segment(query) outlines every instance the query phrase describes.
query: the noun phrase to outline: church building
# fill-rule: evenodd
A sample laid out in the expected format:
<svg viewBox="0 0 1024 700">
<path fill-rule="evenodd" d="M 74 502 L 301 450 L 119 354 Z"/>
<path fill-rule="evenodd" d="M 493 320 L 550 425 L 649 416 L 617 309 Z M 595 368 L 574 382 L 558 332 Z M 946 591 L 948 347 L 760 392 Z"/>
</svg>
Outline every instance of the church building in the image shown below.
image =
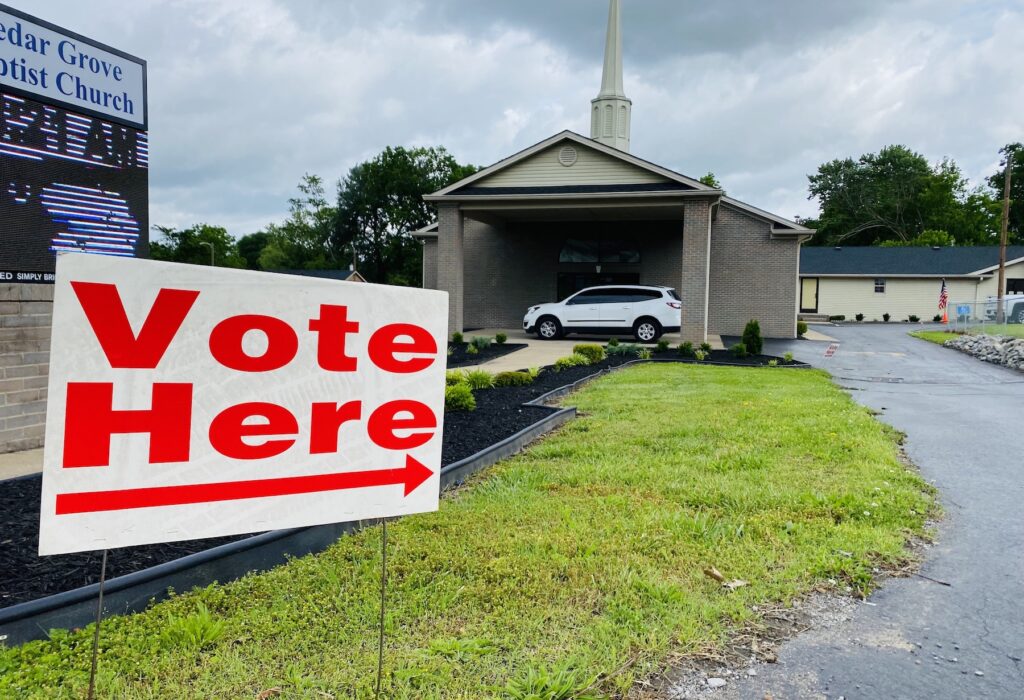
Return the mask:
<svg viewBox="0 0 1024 700">
<path fill-rule="evenodd" d="M 692 178 L 630 154 L 631 100 L 624 94 L 620 1 L 611 0 L 601 93 L 591 103 L 591 137 L 563 131 L 424 198 L 438 207 L 438 222 L 412 234 L 423 242 L 423 286 L 449 292 L 449 330 L 480 328 L 519 328 L 528 306 L 562 299 L 585 287 L 606 284 L 665 285 L 676 289 L 682 300 L 681 334 L 684 340 L 703 343 L 709 335 L 740 335 L 747 321 L 757 318 L 766 337 L 794 338 L 797 330 L 800 244 L 814 234 L 814 230 L 732 198 Z"/>
</svg>

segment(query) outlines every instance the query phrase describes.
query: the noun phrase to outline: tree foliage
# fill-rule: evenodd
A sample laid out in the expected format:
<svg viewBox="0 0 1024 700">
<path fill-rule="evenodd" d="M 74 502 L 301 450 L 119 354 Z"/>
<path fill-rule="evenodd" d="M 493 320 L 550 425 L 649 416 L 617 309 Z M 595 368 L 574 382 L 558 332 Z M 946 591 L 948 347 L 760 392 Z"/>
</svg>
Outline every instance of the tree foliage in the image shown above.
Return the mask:
<svg viewBox="0 0 1024 700">
<path fill-rule="evenodd" d="M 298 185 L 299 196 L 289 199 L 289 216 L 282 224 L 270 224 L 265 232 L 268 240 L 259 255 L 259 267 L 265 270 L 290 269 L 332 269 L 348 266 L 337 257 L 330 243 L 336 211 L 328 202 L 323 181 L 318 175 L 305 174 Z"/>
<path fill-rule="evenodd" d="M 818 198 L 822 212 L 816 223 L 819 234 L 813 242 L 820 245 L 830 245 L 842 242 L 855 245 L 870 245 L 890 241 L 897 245 L 910 245 L 927 230 L 944 231 L 959 245 L 990 244 L 996 242 L 998 202 L 984 189 L 968 190 L 967 181 L 954 161 L 947 158 L 933 166 L 921 155 L 902 145 L 884 147 L 877 154 L 867 153 L 856 159 L 833 160 L 820 166 L 817 173 L 809 176 L 811 198 Z"/>
<path fill-rule="evenodd" d="M 1005 166 L 1007 158 L 1013 158 L 1013 163 L 1011 167 L 1011 189 L 1010 194 L 1011 204 L 1008 229 L 1010 242 L 1024 244 L 1024 144 L 1018 142 L 1008 144 L 999 151 L 1003 156 L 1002 166 L 997 173 L 988 178 L 988 184 L 994 191 L 996 197 L 1002 201 L 1005 185 Z"/>
<path fill-rule="evenodd" d="M 257 232 L 240 237 L 237 242 L 238 253 L 243 260 L 246 268 L 254 270 L 261 269 L 259 265 L 259 257 L 263 250 L 269 242 L 270 238 L 266 232 Z"/>
<path fill-rule="evenodd" d="M 176 229 L 172 227 L 156 226 L 161 235 L 160 239 L 150 243 L 150 252 L 152 259 L 174 262 L 202 265 L 210 265 L 211 257 L 211 245 L 213 250 L 214 265 L 221 267 L 241 268 L 245 266 L 243 259 L 239 256 L 235 241 L 224 228 L 205 224 L 197 224 L 185 229 Z"/>
<path fill-rule="evenodd" d="M 724 191 L 721 184 L 713 172 L 710 171 L 699 178 L 699 182 L 712 188 Z"/>
<path fill-rule="evenodd" d="M 406 149 L 402 147 L 388 147 L 374 158 L 353 167 L 338 187 L 338 199 L 330 248 L 336 257 L 350 256 L 353 246 L 360 261 L 360 270 L 369 280 L 388 284 L 419 285 L 421 277 L 421 248 L 409 233 L 430 223 L 437 217 L 434 207 L 423 201 L 423 195 L 438 190 L 475 172 L 477 168 L 470 165 L 461 165 L 443 147 Z"/>
</svg>

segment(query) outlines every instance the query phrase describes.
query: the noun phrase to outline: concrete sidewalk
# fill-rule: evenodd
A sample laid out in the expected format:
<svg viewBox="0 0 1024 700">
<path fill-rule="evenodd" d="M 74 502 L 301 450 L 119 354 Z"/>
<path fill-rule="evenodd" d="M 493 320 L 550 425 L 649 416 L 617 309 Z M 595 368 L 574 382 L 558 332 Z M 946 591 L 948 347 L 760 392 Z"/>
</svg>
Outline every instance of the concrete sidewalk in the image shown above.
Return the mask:
<svg viewBox="0 0 1024 700">
<path fill-rule="evenodd" d="M 0 453 L 0 480 L 13 478 L 42 471 L 43 449 L 38 449 L 9 453 Z"/>
</svg>

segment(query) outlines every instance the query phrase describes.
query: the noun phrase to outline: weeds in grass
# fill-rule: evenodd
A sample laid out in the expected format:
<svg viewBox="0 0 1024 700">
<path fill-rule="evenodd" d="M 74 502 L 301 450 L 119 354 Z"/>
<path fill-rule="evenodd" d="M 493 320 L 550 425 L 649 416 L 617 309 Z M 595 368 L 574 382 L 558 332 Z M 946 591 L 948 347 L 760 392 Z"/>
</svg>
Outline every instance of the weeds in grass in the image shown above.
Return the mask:
<svg viewBox="0 0 1024 700">
<path fill-rule="evenodd" d="M 525 675 L 508 683 L 504 688 L 504 696 L 510 700 L 600 700 L 599 696 L 588 691 L 594 683 L 594 679 L 587 679 L 581 672 L 564 669 L 556 670 L 530 668 Z"/>
<path fill-rule="evenodd" d="M 178 649 L 186 651 L 198 652 L 214 645 L 220 640 L 224 632 L 224 623 L 213 618 L 208 609 L 203 603 L 199 603 L 196 612 L 182 617 L 170 615 L 160 636 L 161 647 L 167 650 Z"/>
</svg>

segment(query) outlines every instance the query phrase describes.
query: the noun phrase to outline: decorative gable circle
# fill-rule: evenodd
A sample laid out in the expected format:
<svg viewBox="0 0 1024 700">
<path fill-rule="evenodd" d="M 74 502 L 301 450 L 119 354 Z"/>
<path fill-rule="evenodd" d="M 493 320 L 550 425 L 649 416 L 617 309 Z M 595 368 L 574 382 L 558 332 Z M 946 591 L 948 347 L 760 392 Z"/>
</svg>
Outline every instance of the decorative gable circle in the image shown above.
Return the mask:
<svg viewBox="0 0 1024 700">
<path fill-rule="evenodd" d="M 566 167 L 570 167 L 576 163 L 578 158 L 578 154 L 575 148 L 571 146 L 564 146 L 559 152 L 558 159 L 561 164 Z"/>
</svg>

